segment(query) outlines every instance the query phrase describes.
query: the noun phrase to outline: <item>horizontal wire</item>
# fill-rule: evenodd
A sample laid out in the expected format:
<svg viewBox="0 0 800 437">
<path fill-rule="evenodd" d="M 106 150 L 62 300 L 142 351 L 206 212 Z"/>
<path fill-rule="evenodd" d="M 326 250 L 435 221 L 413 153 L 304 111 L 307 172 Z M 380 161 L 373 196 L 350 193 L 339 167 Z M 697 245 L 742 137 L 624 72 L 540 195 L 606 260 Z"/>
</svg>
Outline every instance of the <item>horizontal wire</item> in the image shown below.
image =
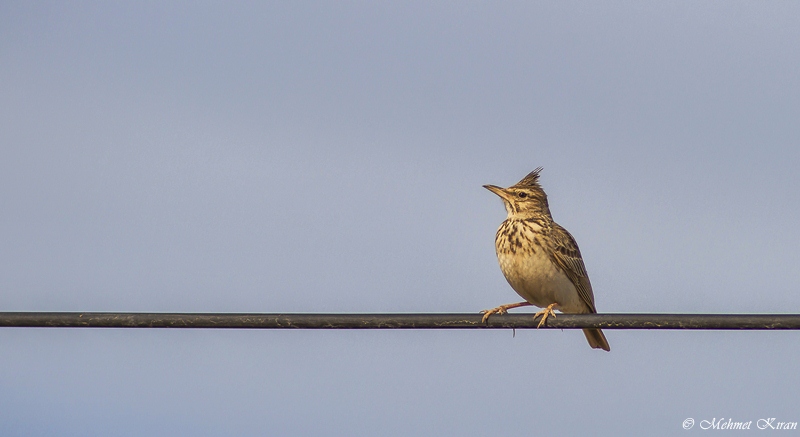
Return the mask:
<svg viewBox="0 0 800 437">
<path fill-rule="evenodd" d="M 492 315 L 486 323 L 482 323 L 482 315 L 475 313 L 402 313 L 392 314 L 256 313 L 147 313 L 97 312 L 0 312 L 0 327 L 98 328 L 191 328 L 214 329 L 520 329 L 537 328 L 540 318 L 534 319 L 532 313 Z M 607 329 L 681 329 L 704 330 L 800 330 L 800 314 L 558 314 L 549 318 L 541 328 L 560 329 L 600 328 Z"/>
</svg>

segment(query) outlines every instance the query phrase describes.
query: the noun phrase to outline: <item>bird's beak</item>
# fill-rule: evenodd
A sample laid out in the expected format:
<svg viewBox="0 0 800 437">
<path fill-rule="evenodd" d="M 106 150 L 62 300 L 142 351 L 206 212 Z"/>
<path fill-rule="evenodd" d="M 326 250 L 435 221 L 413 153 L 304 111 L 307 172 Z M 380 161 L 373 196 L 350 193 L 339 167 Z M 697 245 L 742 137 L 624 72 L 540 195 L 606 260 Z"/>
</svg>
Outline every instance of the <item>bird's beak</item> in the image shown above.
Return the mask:
<svg viewBox="0 0 800 437">
<path fill-rule="evenodd" d="M 506 201 L 511 201 L 511 199 L 508 193 L 502 188 L 497 186 L 491 185 L 484 185 L 483 187 L 497 195 Z"/>
</svg>

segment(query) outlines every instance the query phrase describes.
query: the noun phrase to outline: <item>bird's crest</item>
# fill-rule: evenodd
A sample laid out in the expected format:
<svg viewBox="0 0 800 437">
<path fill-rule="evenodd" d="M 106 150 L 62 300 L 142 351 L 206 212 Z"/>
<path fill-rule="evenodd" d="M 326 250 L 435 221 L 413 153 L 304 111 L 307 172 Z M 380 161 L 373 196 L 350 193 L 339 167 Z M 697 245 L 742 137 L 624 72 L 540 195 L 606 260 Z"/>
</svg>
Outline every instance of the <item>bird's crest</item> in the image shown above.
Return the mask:
<svg viewBox="0 0 800 437">
<path fill-rule="evenodd" d="M 516 184 L 515 183 L 514 187 L 522 187 L 537 188 L 542 189 L 538 181 L 539 179 L 540 173 L 543 169 L 542 167 L 538 167 L 527 175 L 521 180 Z"/>
</svg>

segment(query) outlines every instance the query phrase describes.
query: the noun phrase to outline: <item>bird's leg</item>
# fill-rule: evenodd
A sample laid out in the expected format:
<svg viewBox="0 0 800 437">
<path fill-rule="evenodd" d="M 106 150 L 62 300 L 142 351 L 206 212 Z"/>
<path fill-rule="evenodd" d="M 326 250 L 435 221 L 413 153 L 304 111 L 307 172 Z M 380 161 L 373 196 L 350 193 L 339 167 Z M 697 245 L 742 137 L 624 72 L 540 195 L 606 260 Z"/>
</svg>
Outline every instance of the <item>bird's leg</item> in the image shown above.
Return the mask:
<svg viewBox="0 0 800 437">
<path fill-rule="evenodd" d="M 537 326 L 537 328 L 541 327 L 545 322 L 548 316 L 551 315 L 555 318 L 556 316 L 555 311 L 554 313 L 553 308 L 558 306 L 557 302 L 549 305 L 545 308 L 538 312 L 534 315 L 534 319 L 541 315 L 542 318 Z"/>
<path fill-rule="evenodd" d="M 488 310 L 484 310 L 480 312 L 483 314 L 482 323 L 486 323 L 489 317 L 493 314 L 502 314 L 506 313 L 508 309 L 532 305 L 528 302 L 517 302 L 519 303 L 508 304 L 499 306 L 495 308 Z"/>
</svg>

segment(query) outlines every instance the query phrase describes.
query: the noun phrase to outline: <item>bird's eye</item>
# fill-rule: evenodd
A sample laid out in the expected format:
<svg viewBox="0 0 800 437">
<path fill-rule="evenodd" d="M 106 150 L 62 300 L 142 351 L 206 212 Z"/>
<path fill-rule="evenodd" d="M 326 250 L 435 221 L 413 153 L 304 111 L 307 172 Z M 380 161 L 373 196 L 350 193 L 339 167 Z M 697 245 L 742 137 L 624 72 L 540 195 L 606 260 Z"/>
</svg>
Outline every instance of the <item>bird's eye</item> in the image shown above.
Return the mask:
<svg viewBox="0 0 800 437">
<path fill-rule="evenodd" d="M 523 192 L 519 192 L 518 194 L 517 192 L 517 196 L 520 198 L 525 198 L 527 197 L 527 193 Z"/>
</svg>

